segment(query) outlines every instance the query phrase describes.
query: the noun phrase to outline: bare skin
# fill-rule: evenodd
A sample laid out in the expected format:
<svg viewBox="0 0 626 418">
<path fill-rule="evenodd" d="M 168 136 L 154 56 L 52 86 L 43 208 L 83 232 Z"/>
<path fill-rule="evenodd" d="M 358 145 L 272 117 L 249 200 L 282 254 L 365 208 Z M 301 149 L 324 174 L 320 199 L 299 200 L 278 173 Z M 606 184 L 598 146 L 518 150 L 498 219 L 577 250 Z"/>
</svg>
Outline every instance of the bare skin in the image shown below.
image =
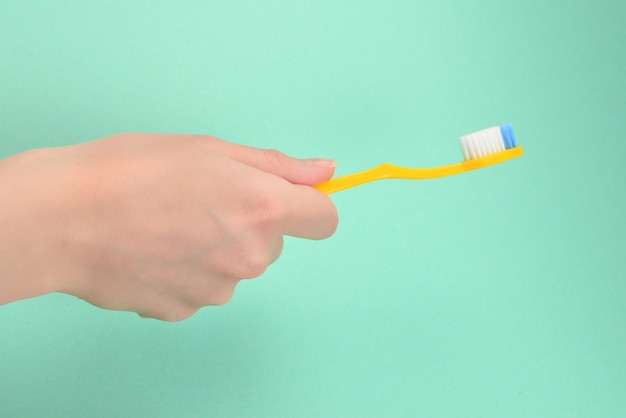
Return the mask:
<svg viewBox="0 0 626 418">
<path fill-rule="evenodd" d="M 331 200 L 310 186 L 331 178 L 334 171 L 334 161 L 322 159 L 297 160 L 279 152 L 237 145 L 208 136 L 132 133 L 116 135 L 72 146 L 31 150 L 0 161 L 0 305 L 53 292 L 72 294 L 102 308 L 137 312 L 140 316 L 172 321 L 184 320 L 203 306 L 224 304 L 230 299 L 239 280 L 259 277 L 280 255 L 285 235 L 311 239 L 324 239 L 332 235 L 337 227 L 337 212 Z"/>
</svg>

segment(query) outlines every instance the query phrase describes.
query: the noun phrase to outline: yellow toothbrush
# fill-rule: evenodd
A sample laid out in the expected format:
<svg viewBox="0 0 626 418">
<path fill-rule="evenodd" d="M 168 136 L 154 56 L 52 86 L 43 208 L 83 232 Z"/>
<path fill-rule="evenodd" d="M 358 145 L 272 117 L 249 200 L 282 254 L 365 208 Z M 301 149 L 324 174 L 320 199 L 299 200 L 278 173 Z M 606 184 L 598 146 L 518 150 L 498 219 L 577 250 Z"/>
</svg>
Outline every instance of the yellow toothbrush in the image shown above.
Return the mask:
<svg viewBox="0 0 626 418">
<path fill-rule="evenodd" d="M 415 168 L 403 167 L 387 163 L 383 163 L 370 169 L 336 178 L 321 183 L 313 187 L 325 193 L 329 194 L 376 180 L 389 179 L 430 179 L 458 174 L 496 164 L 523 155 L 523 149 L 517 145 L 511 124 L 500 125 L 460 137 L 459 140 L 465 161 L 455 164 L 429 168 Z"/>
</svg>

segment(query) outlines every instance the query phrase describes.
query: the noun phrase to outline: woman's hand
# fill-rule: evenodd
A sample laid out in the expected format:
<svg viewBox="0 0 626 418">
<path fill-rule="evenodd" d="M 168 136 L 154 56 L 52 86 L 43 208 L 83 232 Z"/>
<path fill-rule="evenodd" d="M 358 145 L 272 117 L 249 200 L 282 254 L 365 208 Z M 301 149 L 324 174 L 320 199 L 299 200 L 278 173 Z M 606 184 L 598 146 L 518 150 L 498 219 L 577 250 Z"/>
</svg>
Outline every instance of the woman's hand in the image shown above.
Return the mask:
<svg viewBox="0 0 626 418">
<path fill-rule="evenodd" d="M 201 306 L 226 304 L 240 279 L 259 277 L 281 252 L 284 235 L 321 240 L 333 234 L 337 225 L 337 212 L 330 199 L 310 186 L 331 178 L 334 171 L 334 161 L 320 159 L 302 160 L 289 157 L 279 152 L 237 145 L 206 136 L 131 133 L 116 135 L 73 146 L 34 150 L 0 161 L 0 198 L 3 204 L 0 221 L 0 304 L 54 291 L 72 294 L 105 309 L 134 311 L 142 316 L 174 321 L 189 317 Z"/>
</svg>

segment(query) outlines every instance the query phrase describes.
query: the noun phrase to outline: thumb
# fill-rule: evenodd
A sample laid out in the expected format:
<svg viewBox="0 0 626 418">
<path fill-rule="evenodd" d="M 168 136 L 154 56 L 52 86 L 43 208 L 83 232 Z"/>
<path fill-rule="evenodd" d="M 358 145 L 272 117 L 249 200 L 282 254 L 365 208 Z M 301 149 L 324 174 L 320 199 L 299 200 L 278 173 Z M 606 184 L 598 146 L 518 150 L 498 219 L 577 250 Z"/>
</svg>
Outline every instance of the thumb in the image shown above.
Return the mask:
<svg viewBox="0 0 626 418">
<path fill-rule="evenodd" d="M 316 158 L 300 159 L 288 156 L 279 151 L 273 150 L 260 150 L 264 156 L 260 157 L 266 161 L 261 161 L 260 165 L 254 165 L 260 169 L 266 171 L 281 177 L 294 184 L 306 185 L 313 186 L 329 179 L 333 176 L 335 169 L 336 161 L 330 159 Z"/>
<path fill-rule="evenodd" d="M 232 143 L 222 142 L 219 149 L 230 157 L 258 169 L 278 176 L 294 184 L 307 185 L 312 186 L 327 180 L 333 176 L 336 164 L 335 160 L 319 158 L 300 159 L 289 156 L 279 151 L 271 149 L 261 149 Z"/>
</svg>

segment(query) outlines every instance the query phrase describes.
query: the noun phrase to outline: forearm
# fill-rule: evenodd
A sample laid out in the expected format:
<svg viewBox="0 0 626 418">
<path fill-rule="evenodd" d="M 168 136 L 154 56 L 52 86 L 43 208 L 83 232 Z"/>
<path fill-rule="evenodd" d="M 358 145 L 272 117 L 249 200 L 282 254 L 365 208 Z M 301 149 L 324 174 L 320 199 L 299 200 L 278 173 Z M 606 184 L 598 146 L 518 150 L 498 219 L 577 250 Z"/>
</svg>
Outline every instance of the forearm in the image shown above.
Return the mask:
<svg viewBox="0 0 626 418">
<path fill-rule="evenodd" d="M 46 184 L 35 184 L 33 172 L 37 170 L 32 151 L 0 160 L 0 305 L 14 301 L 41 295 L 53 291 L 51 281 L 45 274 L 44 258 L 41 253 L 41 242 L 43 231 L 38 231 L 38 227 L 46 218 L 41 214 L 45 209 L 45 204 L 41 198 L 44 194 L 38 195 L 37 189 L 45 188 Z"/>
</svg>

